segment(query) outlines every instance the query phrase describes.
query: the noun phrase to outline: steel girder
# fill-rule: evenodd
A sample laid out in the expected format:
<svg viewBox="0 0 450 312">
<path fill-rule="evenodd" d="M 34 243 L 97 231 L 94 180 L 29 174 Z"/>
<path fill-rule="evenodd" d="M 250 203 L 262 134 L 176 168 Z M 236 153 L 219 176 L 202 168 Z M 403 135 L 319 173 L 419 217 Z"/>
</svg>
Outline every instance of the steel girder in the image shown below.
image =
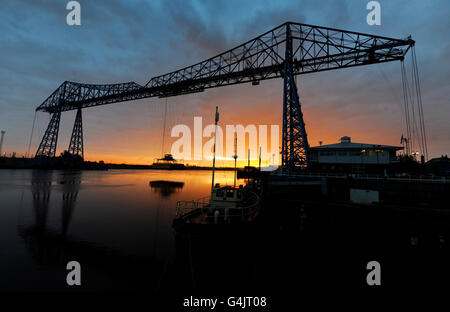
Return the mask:
<svg viewBox="0 0 450 312">
<path fill-rule="evenodd" d="M 53 112 L 58 109 L 62 111 L 126 101 L 151 97 L 165 97 L 205 91 L 205 89 L 229 85 L 283 77 L 286 40 L 288 27 L 291 32 L 293 50 L 292 57 L 293 66 L 292 71 L 293 75 L 393 61 L 402 59 L 408 50 L 415 42 L 411 39 L 397 39 L 311 25 L 287 22 L 245 43 L 209 59 L 188 67 L 150 79 L 146 85 L 142 86 L 134 82 L 99 85 L 79 83 L 66 81 L 35 110 Z"/>
<path fill-rule="evenodd" d="M 52 112 L 52 116 L 41 142 L 36 153 L 36 158 L 44 156 L 45 157 L 54 157 L 56 153 L 57 142 L 61 115 L 61 111 L 57 111 L 53 113 Z"/>
<path fill-rule="evenodd" d="M 251 82 L 256 83 L 262 80 L 284 77 L 283 114 L 283 131 L 282 164 L 287 170 L 309 166 L 309 148 L 295 80 L 296 75 L 393 61 L 402 60 L 409 49 L 415 43 L 411 38 L 397 39 L 299 23 L 287 22 L 259 36 L 223 53 L 191 66 L 166 74 L 154 77 L 144 87 L 134 82 L 100 85 L 88 84 L 66 81 L 45 100 L 36 110 L 54 114 L 36 155 L 55 155 L 56 143 L 48 139 L 54 132 L 52 124 L 53 119 L 63 111 L 151 97 L 166 97 L 199 92 L 209 88 Z"/>
<path fill-rule="evenodd" d="M 57 110 L 64 111 L 72 110 L 85 107 L 111 103 L 105 100 L 109 98 L 114 98 L 114 102 L 131 100 L 134 98 L 126 96 L 136 91 L 144 88 L 137 83 L 131 82 L 114 84 L 102 85 L 89 84 L 65 81 L 35 110 L 38 111 L 46 111 L 51 113 Z M 93 103 L 84 105 L 84 101 L 96 99 L 96 104 Z"/>
<path fill-rule="evenodd" d="M 82 121 L 82 109 L 78 108 L 70 141 L 68 151 L 70 154 L 75 155 L 82 156 L 80 157 L 84 160 L 83 136 Z"/>
<path fill-rule="evenodd" d="M 283 119 L 282 142 L 282 168 L 289 173 L 297 169 L 305 168 L 309 166 L 309 146 L 298 94 L 296 83 L 293 73 L 293 48 L 290 28 L 288 24 L 287 31 L 287 36 L 285 54 L 283 88 Z"/>
</svg>

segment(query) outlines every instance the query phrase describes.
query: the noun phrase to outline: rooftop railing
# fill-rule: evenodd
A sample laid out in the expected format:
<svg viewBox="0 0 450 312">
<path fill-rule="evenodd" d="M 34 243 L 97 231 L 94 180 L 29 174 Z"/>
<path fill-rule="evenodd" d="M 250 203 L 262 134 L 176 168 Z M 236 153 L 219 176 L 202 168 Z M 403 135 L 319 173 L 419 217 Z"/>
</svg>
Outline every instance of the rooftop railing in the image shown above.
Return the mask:
<svg viewBox="0 0 450 312">
<path fill-rule="evenodd" d="M 385 176 L 383 175 L 355 174 L 350 173 L 346 174 L 324 173 L 304 173 L 298 174 L 274 173 L 273 176 L 290 177 L 306 177 L 327 178 L 350 179 L 363 180 L 386 181 L 410 182 L 433 183 L 450 183 L 450 178 L 443 176 L 416 175 Z"/>
</svg>

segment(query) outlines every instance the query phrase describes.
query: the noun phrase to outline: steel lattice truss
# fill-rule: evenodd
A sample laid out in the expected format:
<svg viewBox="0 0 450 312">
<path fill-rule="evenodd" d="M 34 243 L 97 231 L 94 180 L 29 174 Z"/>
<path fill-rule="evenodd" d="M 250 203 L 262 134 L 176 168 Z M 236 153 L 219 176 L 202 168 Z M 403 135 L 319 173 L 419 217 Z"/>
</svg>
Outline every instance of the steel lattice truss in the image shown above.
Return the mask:
<svg viewBox="0 0 450 312">
<path fill-rule="evenodd" d="M 127 95 L 144 88 L 135 82 L 120 83 L 116 84 L 101 85 L 89 84 L 65 81 L 35 110 L 40 111 L 46 111 L 52 113 L 56 111 L 64 111 L 117 102 L 131 100 Z M 91 101 L 96 98 L 95 102 Z M 111 99 L 115 99 L 112 102 Z"/>
<path fill-rule="evenodd" d="M 70 142 L 69 145 L 68 152 L 72 154 L 73 155 L 77 155 L 84 159 L 83 137 L 82 122 L 82 110 L 80 107 L 77 111 L 77 112 L 73 129 Z"/>
<path fill-rule="evenodd" d="M 66 81 L 35 110 L 53 113 L 52 121 L 59 112 L 113 103 L 152 97 L 167 97 L 204 91 L 205 89 L 250 82 L 255 85 L 262 80 L 284 77 L 282 164 L 284 168 L 304 167 L 309 164 L 309 147 L 294 76 L 302 74 L 401 60 L 414 43 L 413 39 L 396 39 L 330 28 L 290 22 L 287 22 L 230 50 L 191 66 L 166 74 L 154 77 L 144 87 L 134 82 L 101 85 L 87 84 Z M 53 151 L 53 141 L 57 134 L 50 125 L 46 132 L 36 155 L 51 155 L 48 150 Z"/>
<path fill-rule="evenodd" d="M 288 25 L 288 35 L 286 43 L 285 55 L 285 59 L 290 61 L 284 62 L 284 72 L 283 105 L 283 121 L 282 144 L 282 168 L 289 173 L 289 172 L 298 168 L 308 167 L 310 158 L 309 151 L 309 146 L 304 122 L 297 90 L 296 83 L 294 79 L 292 57 L 293 59 L 293 39 L 289 30 L 290 27 Z"/>
<path fill-rule="evenodd" d="M 61 111 L 57 111 L 52 114 L 51 119 L 36 153 L 36 157 L 42 156 L 51 157 L 55 157 L 58 136 L 60 120 L 61 116 Z"/>
<path fill-rule="evenodd" d="M 59 109 L 63 111 L 137 99 L 152 97 L 164 97 L 204 91 L 204 89 L 240 83 L 255 82 L 262 80 L 283 77 L 286 35 L 289 27 L 292 35 L 293 55 L 293 75 L 399 60 L 403 58 L 410 46 L 415 42 L 411 39 L 403 40 L 297 23 L 287 22 L 251 40 L 232 49 L 204 61 L 164 75 L 154 77 L 144 87 L 134 82 L 101 85 L 87 84 L 66 81 L 48 98 L 35 110 L 53 112 Z"/>
</svg>

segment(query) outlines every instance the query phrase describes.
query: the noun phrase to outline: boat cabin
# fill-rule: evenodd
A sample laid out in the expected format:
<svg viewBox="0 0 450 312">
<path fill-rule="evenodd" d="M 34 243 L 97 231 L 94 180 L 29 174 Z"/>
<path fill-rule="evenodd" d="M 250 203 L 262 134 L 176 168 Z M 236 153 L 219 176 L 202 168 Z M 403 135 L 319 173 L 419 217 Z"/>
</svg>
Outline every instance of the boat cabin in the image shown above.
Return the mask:
<svg viewBox="0 0 450 312">
<path fill-rule="evenodd" d="M 234 208 L 238 206 L 243 200 L 243 186 L 241 185 L 237 188 L 230 186 L 225 186 L 221 187 L 219 183 L 217 183 L 212 191 L 211 198 L 211 204 L 217 207 Z"/>
</svg>

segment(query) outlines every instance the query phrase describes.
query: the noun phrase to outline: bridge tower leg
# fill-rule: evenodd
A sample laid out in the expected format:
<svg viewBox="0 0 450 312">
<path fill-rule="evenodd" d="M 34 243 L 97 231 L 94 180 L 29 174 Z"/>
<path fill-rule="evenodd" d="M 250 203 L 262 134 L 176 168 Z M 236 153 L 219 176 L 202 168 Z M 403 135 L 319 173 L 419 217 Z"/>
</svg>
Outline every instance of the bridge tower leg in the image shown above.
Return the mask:
<svg viewBox="0 0 450 312">
<path fill-rule="evenodd" d="M 308 141 L 296 84 L 293 73 L 293 50 L 290 26 L 288 23 L 286 31 L 286 46 L 284 66 L 283 111 L 282 149 L 282 169 L 284 173 L 291 173 L 297 170 L 309 167 L 310 163 L 310 157 Z"/>
<path fill-rule="evenodd" d="M 42 156 L 47 157 L 55 157 L 58 137 L 59 128 L 61 115 L 61 111 L 59 110 L 52 113 L 52 116 L 47 128 L 43 137 L 36 153 L 35 158 L 42 157 Z"/>
<path fill-rule="evenodd" d="M 69 146 L 68 151 L 70 154 L 74 155 L 82 156 L 80 157 L 84 160 L 83 134 L 82 123 L 82 109 L 78 108 L 75 120 L 73 129 Z"/>
</svg>

